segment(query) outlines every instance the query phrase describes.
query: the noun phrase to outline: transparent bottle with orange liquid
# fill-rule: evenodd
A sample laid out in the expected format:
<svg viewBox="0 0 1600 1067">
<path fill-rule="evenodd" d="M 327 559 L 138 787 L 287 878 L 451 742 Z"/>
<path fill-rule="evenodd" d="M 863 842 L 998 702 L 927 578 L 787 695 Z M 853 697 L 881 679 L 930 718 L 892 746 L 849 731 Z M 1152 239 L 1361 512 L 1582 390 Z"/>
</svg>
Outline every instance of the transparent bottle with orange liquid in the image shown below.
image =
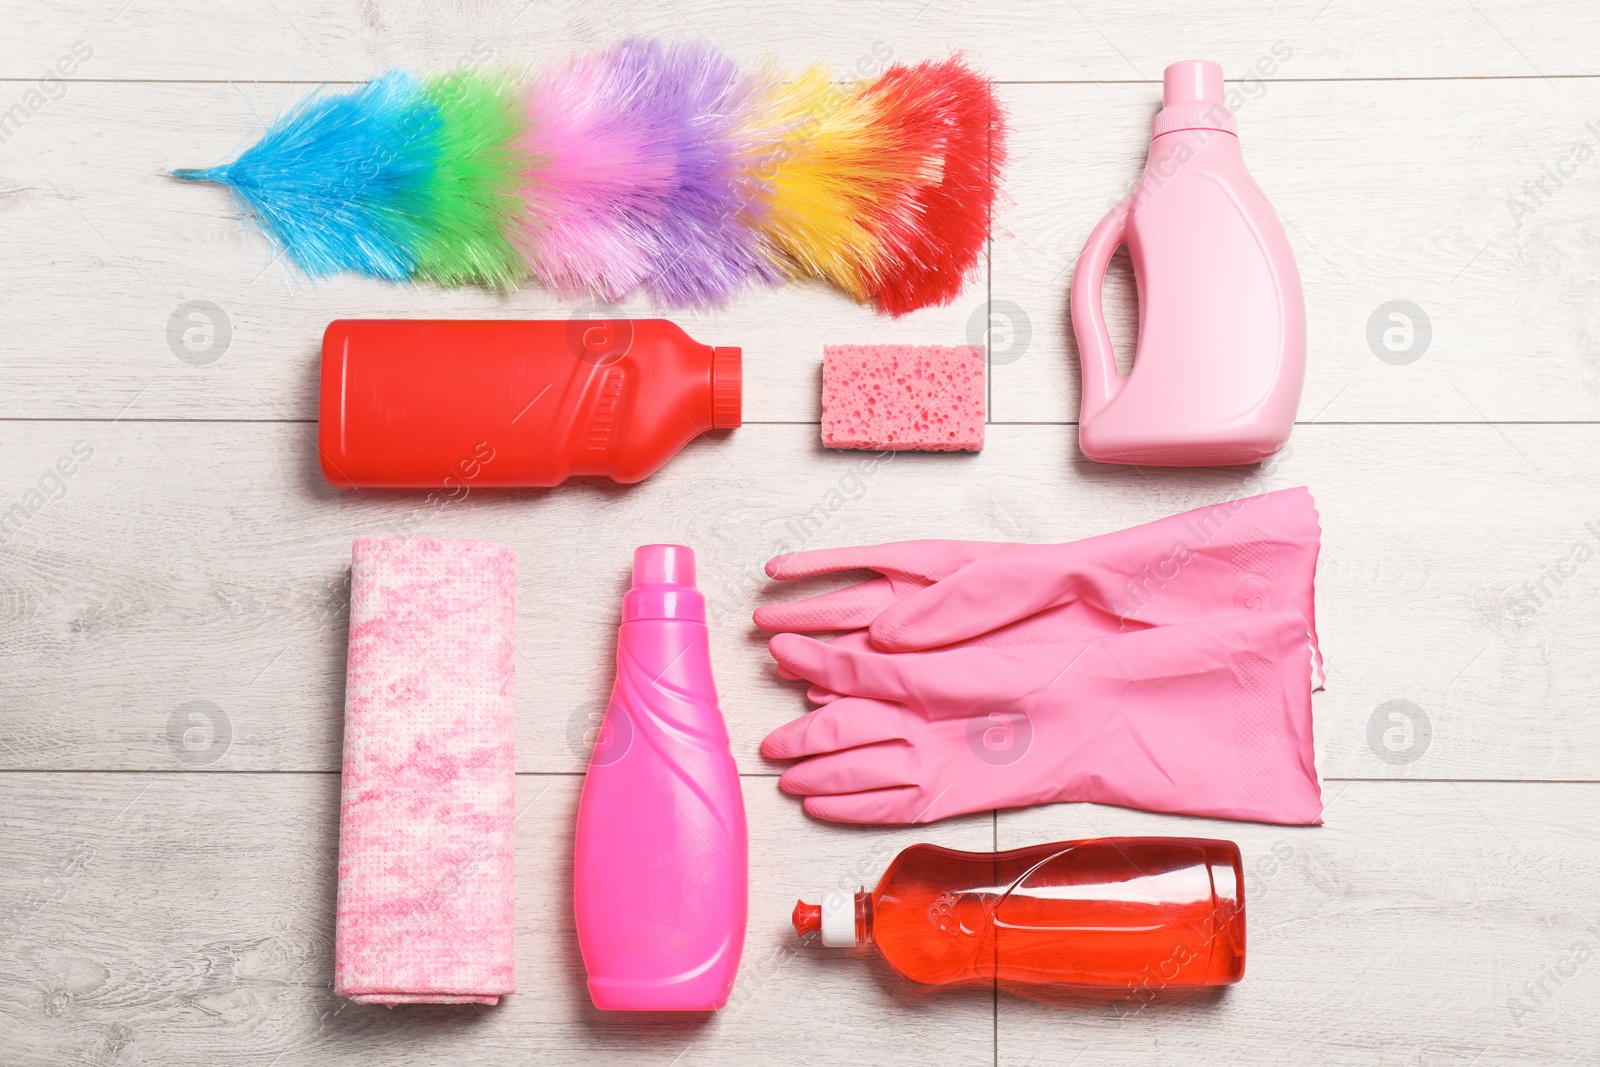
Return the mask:
<svg viewBox="0 0 1600 1067">
<path fill-rule="evenodd" d="M 1068 841 L 993 853 L 972 853 L 919 843 L 900 852 L 872 891 L 829 890 L 820 905 L 798 902 L 792 917 L 797 934 L 819 933 L 825 947 L 851 947 L 871 942 L 894 970 L 914 982 L 931 985 L 979 981 L 1151 988 L 1212 986 L 1237 982 L 1243 977 L 1245 957 L 1245 903 L 1240 852 L 1233 842 L 1209 839 L 1142 837 Z"/>
</svg>

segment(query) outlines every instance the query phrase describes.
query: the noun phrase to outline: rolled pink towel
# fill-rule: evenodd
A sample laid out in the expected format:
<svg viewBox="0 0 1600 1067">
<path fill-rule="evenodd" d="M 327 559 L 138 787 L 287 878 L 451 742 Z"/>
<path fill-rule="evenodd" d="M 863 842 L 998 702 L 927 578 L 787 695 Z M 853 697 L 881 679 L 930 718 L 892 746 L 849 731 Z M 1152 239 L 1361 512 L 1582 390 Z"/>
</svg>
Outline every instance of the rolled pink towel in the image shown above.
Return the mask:
<svg viewBox="0 0 1600 1067">
<path fill-rule="evenodd" d="M 335 993 L 361 1003 L 495 1003 L 514 990 L 513 926 L 514 712 L 514 550 L 491 542 L 363 537 L 354 543 L 344 741 L 336 932 Z"/>
</svg>

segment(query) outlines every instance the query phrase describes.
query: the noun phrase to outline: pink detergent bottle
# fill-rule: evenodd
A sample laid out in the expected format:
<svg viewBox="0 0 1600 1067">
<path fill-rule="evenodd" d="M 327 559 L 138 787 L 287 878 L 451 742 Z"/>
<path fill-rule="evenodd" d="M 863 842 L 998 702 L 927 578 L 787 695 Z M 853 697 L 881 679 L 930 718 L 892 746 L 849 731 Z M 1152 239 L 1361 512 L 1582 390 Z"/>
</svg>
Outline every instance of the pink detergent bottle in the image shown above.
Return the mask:
<svg viewBox="0 0 1600 1067">
<path fill-rule="evenodd" d="M 1193 466 L 1250 464 L 1274 455 L 1288 439 L 1296 414 L 1305 372 L 1305 311 L 1300 279 L 1283 226 L 1243 163 L 1233 114 L 1224 105 L 1222 67 L 1204 60 L 1169 65 L 1164 76 L 1164 108 L 1157 114 L 1147 165 L 1137 186 L 1092 232 L 1078 261 L 1071 294 L 1072 318 L 1082 366 L 1080 445 L 1087 458 L 1112 463 Z M 1129 248 L 1140 301 L 1139 334 L 1131 372 L 1124 378 L 1117 369 L 1101 306 L 1102 283 L 1112 254 L 1123 243 Z"/>
<path fill-rule="evenodd" d="M 575 907 L 577 931 L 593 1004 L 607 1010 L 713 1010 L 727 1003 L 742 952 L 748 909 L 748 844 L 743 798 L 711 672 L 704 598 L 695 588 L 694 552 L 678 545 L 646 545 L 635 550 L 632 588 L 625 594 L 614 689 L 589 764 L 579 805 L 575 853 Z"/>
</svg>

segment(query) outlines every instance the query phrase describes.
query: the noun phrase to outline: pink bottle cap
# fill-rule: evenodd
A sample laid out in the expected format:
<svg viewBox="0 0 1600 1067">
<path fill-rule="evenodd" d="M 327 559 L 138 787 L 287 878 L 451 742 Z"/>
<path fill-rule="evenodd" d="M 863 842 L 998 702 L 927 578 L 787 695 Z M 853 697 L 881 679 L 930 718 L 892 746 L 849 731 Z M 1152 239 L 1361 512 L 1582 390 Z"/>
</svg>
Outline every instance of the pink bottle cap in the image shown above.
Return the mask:
<svg viewBox="0 0 1600 1067">
<path fill-rule="evenodd" d="M 1210 129 L 1236 134 L 1236 121 L 1231 111 L 1226 107 L 1223 71 L 1219 63 L 1202 60 L 1188 60 L 1170 64 L 1164 71 L 1163 109 L 1155 119 L 1153 136 L 1188 129 Z"/>
<path fill-rule="evenodd" d="M 1221 104 L 1223 100 L 1223 72 L 1220 64 L 1211 61 L 1189 60 L 1171 64 L 1164 71 L 1164 107 L 1171 107 L 1189 104 Z"/>
<path fill-rule="evenodd" d="M 638 547 L 634 554 L 632 584 L 634 588 L 650 585 L 673 585 L 694 587 L 696 582 L 695 557 L 692 549 L 682 545 L 666 544 L 651 544 Z"/>
<path fill-rule="evenodd" d="M 646 619 L 687 619 L 704 622 L 704 598 L 696 589 L 696 570 L 693 550 L 685 546 L 669 544 L 653 544 L 637 547 L 634 556 L 631 588 L 624 598 L 624 622 Z"/>
</svg>

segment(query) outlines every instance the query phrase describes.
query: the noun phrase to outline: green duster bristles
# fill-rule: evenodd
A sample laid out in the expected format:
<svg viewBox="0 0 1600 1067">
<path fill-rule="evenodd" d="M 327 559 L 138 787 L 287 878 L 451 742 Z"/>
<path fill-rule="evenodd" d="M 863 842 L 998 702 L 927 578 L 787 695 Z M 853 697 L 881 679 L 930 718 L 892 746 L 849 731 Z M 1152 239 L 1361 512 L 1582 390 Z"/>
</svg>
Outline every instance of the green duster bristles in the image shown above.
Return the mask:
<svg viewBox="0 0 1600 1067">
<path fill-rule="evenodd" d="M 525 146 L 526 111 L 518 85 L 506 74 L 468 70 L 429 76 L 424 83 L 424 93 L 439 115 L 437 164 L 424 189 L 428 207 L 423 238 L 418 248 L 415 276 L 449 287 L 472 283 L 503 291 L 515 290 L 529 273 L 527 258 L 507 235 L 519 232 L 524 210 L 520 189 L 528 164 Z"/>
</svg>

